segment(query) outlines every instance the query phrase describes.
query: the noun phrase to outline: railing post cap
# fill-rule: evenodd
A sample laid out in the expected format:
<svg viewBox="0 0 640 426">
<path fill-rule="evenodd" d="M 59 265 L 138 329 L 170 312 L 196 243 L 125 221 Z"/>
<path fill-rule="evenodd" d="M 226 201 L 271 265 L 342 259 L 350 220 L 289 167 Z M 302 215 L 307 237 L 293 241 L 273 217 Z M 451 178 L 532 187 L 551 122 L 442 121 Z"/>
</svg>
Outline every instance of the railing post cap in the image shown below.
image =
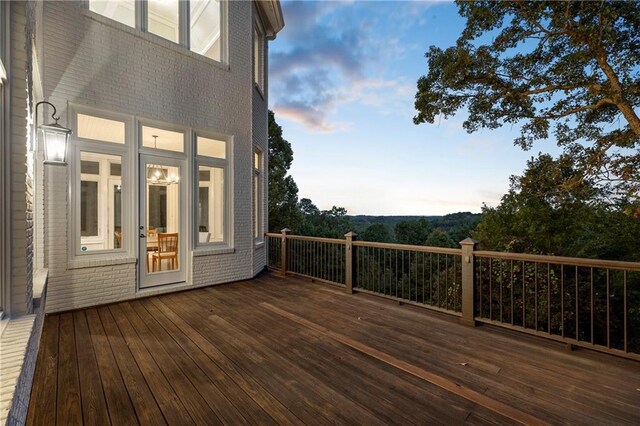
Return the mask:
<svg viewBox="0 0 640 426">
<path fill-rule="evenodd" d="M 282 235 L 283 234 L 287 234 L 292 232 L 291 229 L 287 228 L 285 228 L 281 230 Z"/>
<path fill-rule="evenodd" d="M 459 244 L 463 246 L 467 246 L 470 245 L 475 247 L 475 246 L 480 242 L 476 240 L 469 237 L 459 242 Z"/>
<path fill-rule="evenodd" d="M 344 235 L 346 238 L 355 239 L 359 235 L 352 231 L 349 232 Z"/>
</svg>

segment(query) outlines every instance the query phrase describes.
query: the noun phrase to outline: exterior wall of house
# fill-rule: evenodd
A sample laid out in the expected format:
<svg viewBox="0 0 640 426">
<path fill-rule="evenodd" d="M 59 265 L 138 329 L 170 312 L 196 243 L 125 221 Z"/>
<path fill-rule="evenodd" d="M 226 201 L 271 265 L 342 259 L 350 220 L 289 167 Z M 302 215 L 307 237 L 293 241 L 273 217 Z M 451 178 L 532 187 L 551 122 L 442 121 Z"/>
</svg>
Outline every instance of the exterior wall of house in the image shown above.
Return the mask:
<svg viewBox="0 0 640 426">
<path fill-rule="evenodd" d="M 262 200 L 262 218 L 264 225 L 263 229 L 266 233 L 268 221 L 267 187 L 268 177 L 268 105 L 267 90 L 262 91 L 254 86 L 253 90 L 252 103 L 253 113 L 252 128 L 253 144 L 259 148 L 263 154 L 263 169 L 262 176 L 264 184 L 262 186 L 263 191 Z M 266 254 L 267 250 L 266 241 L 262 244 L 254 245 L 253 262 L 253 271 L 255 275 L 261 272 L 266 266 Z M 268 43 L 265 42 L 265 46 L 262 52 L 264 55 L 263 62 L 265 69 L 263 77 L 264 81 L 263 85 L 266 90 L 267 86 L 267 71 L 268 67 L 267 60 L 268 55 L 266 50 Z"/>
<path fill-rule="evenodd" d="M 35 23 L 32 14 L 33 9 L 25 2 L 12 2 L 10 6 L 11 10 L 11 60 L 9 74 L 10 98 L 10 107 L 9 168 L 9 235 L 7 235 L 10 267 L 9 287 L 10 291 L 10 316 L 32 313 L 33 241 L 34 220 L 33 216 L 34 172 L 32 156 L 28 151 L 31 131 L 31 117 L 28 112 L 32 101 L 32 48 L 31 37 L 33 36 Z"/>
<path fill-rule="evenodd" d="M 228 6 L 228 36 L 229 66 L 218 64 L 150 34 L 143 33 L 90 12 L 76 2 L 45 2 L 43 13 L 43 30 L 45 34 L 41 68 L 44 97 L 56 105 L 62 117 L 61 124 L 68 123 L 67 105 L 71 103 L 233 136 L 233 151 L 231 164 L 233 196 L 232 225 L 233 249 L 224 251 L 202 250 L 193 253 L 190 286 L 202 286 L 251 278 L 256 270 L 253 253 L 252 213 L 252 154 L 253 150 L 252 115 L 254 111 L 252 103 L 252 3 L 229 1 Z M 53 312 L 118 301 L 183 288 L 174 286 L 138 292 L 136 288 L 136 272 L 135 253 L 128 259 L 113 261 L 70 261 L 67 254 L 69 205 L 68 192 L 68 167 L 45 166 L 45 256 L 49 274 L 47 301 L 47 312 Z M 266 135 L 260 143 L 266 147 Z M 263 118 L 266 124 L 266 102 Z"/>
</svg>

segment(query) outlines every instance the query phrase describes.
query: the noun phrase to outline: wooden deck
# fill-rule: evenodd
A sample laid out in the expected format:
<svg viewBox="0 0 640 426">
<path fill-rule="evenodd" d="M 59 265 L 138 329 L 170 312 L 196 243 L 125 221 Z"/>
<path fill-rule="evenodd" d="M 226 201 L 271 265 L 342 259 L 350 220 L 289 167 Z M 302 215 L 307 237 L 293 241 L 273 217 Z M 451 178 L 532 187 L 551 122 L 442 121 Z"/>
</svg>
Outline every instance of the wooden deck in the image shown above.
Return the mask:
<svg viewBox="0 0 640 426">
<path fill-rule="evenodd" d="M 512 424 L 561 423 L 640 424 L 640 363 L 586 350 L 567 352 L 562 345 L 487 327 L 470 328 L 459 324 L 457 319 L 362 294 L 348 295 L 333 287 L 266 274 L 254 280 L 55 315 L 46 317 L 32 392 L 28 423 L 45 425 L 100 424 L 130 425 L 139 424 L 330 424 Z"/>
</svg>

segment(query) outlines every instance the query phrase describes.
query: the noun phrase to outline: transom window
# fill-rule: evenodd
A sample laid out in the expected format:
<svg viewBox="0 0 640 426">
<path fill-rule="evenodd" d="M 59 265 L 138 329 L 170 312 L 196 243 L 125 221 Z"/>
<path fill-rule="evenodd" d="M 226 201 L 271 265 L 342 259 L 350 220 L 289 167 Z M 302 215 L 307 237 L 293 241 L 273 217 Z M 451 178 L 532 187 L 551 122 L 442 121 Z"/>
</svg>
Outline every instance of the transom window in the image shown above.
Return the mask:
<svg viewBox="0 0 640 426">
<path fill-rule="evenodd" d="M 126 126 L 125 122 L 97 117 L 85 114 L 78 113 L 76 123 L 77 121 L 77 137 L 85 139 L 123 144 L 125 143 L 126 137 Z"/>
<path fill-rule="evenodd" d="M 223 3 L 219 0 L 192 0 L 188 1 L 170 0 L 149 0 L 139 1 L 137 6 L 135 0 L 89 0 L 89 10 L 134 28 L 140 29 L 181 45 L 194 52 L 220 62 L 224 61 L 223 57 L 225 37 L 225 22 L 223 18 Z"/>
<path fill-rule="evenodd" d="M 142 126 L 142 146 L 144 147 L 177 152 L 184 152 L 185 133 L 147 126 Z"/>
</svg>

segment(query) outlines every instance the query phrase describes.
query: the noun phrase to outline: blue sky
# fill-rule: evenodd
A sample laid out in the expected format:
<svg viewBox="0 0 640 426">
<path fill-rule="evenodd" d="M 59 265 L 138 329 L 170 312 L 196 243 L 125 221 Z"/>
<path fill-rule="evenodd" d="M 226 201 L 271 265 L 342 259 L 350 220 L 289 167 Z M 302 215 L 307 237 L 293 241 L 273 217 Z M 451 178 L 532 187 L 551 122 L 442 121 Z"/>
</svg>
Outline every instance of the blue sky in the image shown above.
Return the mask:
<svg viewBox="0 0 640 426">
<path fill-rule="evenodd" d="M 294 151 L 294 161 L 290 171 L 298 185 L 300 198 L 310 198 L 320 209 L 329 209 L 333 205 L 345 207 L 350 214 L 395 215 L 434 215 L 465 211 L 479 212 L 483 203 L 494 207 L 509 187 L 509 175 L 521 173 L 530 157 L 540 151 L 556 153 L 557 149 L 552 142 L 539 143 L 531 152 L 525 152 L 512 144 L 518 127 L 479 131 L 469 135 L 462 127 L 464 112 L 435 124 L 414 125 L 412 121 L 415 111 L 413 106 L 417 79 L 426 72 L 425 52 L 431 44 L 445 48 L 454 44 L 464 25 L 454 4 L 442 2 L 402 1 L 387 2 L 375 1 L 286 1 L 282 2 L 286 26 L 269 48 L 270 59 L 269 104 Z"/>
</svg>

